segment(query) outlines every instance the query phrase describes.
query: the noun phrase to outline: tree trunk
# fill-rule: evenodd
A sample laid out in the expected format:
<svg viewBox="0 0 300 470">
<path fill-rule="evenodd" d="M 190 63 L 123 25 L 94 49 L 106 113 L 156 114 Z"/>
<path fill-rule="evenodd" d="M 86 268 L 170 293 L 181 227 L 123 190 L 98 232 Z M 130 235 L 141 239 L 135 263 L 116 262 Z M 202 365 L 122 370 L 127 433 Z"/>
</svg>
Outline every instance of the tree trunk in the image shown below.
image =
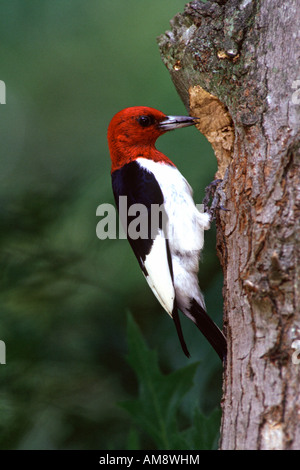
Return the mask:
<svg viewBox="0 0 300 470">
<path fill-rule="evenodd" d="M 220 445 L 220 449 L 300 449 L 300 360 L 299 242 L 300 171 L 299 166 L 300 105 L 299 34 L 300 4 L 298 0 L 219 0 L 209 2 L 193 1 L 186 5 L 184 13 L 176 15 L 171 22 L 172 29 L 158 39 L 162 58 L 183 101 L 191 114 L 201 118 L 199 129 L 213 145 L 218 162 L 218 177 L 224 178 L 225 205 L 231 212 L 221 212 L 217 221 L 217 248 L 224 275 L 224 322 L 228 343 L 228 356 L 224 372 L 223 414 Z"/>
</svg>

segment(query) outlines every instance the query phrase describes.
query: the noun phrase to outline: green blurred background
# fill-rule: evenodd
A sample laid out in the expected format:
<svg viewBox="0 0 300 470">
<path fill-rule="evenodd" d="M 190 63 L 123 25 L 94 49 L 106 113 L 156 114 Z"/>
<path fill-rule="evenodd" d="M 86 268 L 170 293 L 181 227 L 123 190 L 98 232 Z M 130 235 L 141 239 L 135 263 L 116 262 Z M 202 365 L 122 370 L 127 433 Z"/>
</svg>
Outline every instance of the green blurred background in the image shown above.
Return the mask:
<svg viewBox="0 0 300 470">
<path fill-rule="evenodd" d="M 169 20 L 184 8 L 185 1 L 90 0 L 86 2 L 76 0 L 10 0 L 0 2 L 0 28 L 1 78 L 7 85 L 7 105 L 0 105 L 1 149 L 0 195 L 1 227 L 0 237 L 1 289 L 0 339 L 6 342 L 8 364 L 0 366 L 0 448 L 5 449 L 125 449 L 132 424 L 125 410 L 119 407 L 118 402 L 136 396 L 138 388 L 134 374 L 126 362 L 126 313 L 130 311 L 141 329 L 149 347 L 157 350 L 161 368 L 167 373 L 194 361 L 200 361 L 194 387 L 186 397 L 182 413 L 184 426 L 184 411 L 197 401 L 207 414 L 219 403 L 221 391 L 221 364 L 216 354 L 194 326 L 186 319 L 182 320 L 186 341 L 193 357 L 188 360 L 182 353 L 174 326 L 149 289 L 126 240 L 99 240 L 96 236 L 96 207 L 103 202 L 113 203 L 106 132 L 109 121 L 116 112 L 127 106 L 147 105 L 171 114 L 186 113 L 160 57 L 155 38 L 169 28 Z M 172 159 L 193 186 L 196 202 L 201 202 L 205 187 L 214 177 L 216 165 L 210 146 L 194 127 L 163 135 L 157 146 Z M 213 228 L 206 236 L 206 245 L 199 275 L 209 313 L 221 324 L 222 300 L 221 296 L 222 278 L 215 252 L 215 232 Z M 151 442 L 138 429 L 141 447 L 151 448 Z"/>
</svg>

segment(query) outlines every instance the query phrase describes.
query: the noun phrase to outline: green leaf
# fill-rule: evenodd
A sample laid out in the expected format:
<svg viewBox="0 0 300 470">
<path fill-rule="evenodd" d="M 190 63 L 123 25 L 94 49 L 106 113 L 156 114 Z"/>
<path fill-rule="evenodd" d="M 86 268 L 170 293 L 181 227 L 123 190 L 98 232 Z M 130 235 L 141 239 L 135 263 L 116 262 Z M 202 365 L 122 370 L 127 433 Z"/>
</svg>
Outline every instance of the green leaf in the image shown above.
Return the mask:
<svg viewBox="0 0 300 470">
<path fill-rule="evenodd" d="M 129 353 L 127 358 L 129 363 L 135 372 L 139 383 L 139 398 L 121 403 L 121 406 L 127 410 L 133 419 L 154 441 L 158 449 L 188 449 L 189 445 L 185 438 L 185 434 L 179 430 L 178 421 L 178 413 L 181 402 L 184 396 L 190 389 L 193 385 L 193 380 L 198 364 L 194 363 L 188 366 L 166 375 L 161 372 L 159 367 L 156 353 L 148 349 L 137 326 L 131 316 L 128 314 L 128 331 Z"/>
<path fill-rule="evenodd" d="M 210 450 L 217 449 L 218 445 L 219 435 L 219 431 L 221 415 L 221 411 L 219 408 L 214 410 L 209 416 L 205 416 L 197 407 L 194 411 L 193 422 L 193 426 L 191 430 L 190 439 L 193 443 L 193 448 L 199 450 Z"/>
<path fill-rule="evenodd" d="M 141 449 L 140 442 L 140 437 L 138 432 L 136 428 L 131 428 L 129 431 L 127 439 L 127 443 L 126 450 L 139 450 Z"/>
</svg>

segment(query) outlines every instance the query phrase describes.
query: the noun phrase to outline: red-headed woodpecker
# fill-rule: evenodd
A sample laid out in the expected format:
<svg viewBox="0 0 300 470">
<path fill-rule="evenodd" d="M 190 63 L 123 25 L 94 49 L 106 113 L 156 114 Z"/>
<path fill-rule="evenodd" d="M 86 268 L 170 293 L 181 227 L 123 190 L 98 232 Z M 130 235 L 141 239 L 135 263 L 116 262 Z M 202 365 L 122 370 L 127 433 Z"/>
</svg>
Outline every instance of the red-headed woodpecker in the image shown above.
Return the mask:
<svg viewBox="0 0 300 470">
<path fill-rule="evenodd" d="M 184 116 L 168 116 L 158 110 L 147 107 L 131 107 L 118 112 L 110 122 L 108 130 L 108 141 L 112 165 L 111 175 L 114 195 L 118 209 L 120 196 L 126 196 L 128 207 L 134 204 L 141 204 L 145 207 L 148 231 L 146 237 L 135 237 L 127 232 L 127 237 L 149 285 L 162 306 L 174 321 L 183 351 L 189 358 L 189 353 L 183 337 L 178 312 L 178 308 L 195 323 L 214 348 L 223 361 L 226 354 L 226 340 L 222 332 L 207 314 L 203 297 L 198 282 L 199 257 L 204 243 L 203 230 L 208 229 L 210 224 L 210 214 L 198 212 L 193 200 L 191 187 L 172 162 L 154 146 L 157 138 L 169 130 L 194 125 L 196 122 L 195 118 Z M 166 217 L 166 224 L 162 222 L 163 217 L 159 217 L 154 226 L 151 217 L 153 205 L 161 206 Z M 132 220 L 127 213 L 125 225 Z"/>
</svg>

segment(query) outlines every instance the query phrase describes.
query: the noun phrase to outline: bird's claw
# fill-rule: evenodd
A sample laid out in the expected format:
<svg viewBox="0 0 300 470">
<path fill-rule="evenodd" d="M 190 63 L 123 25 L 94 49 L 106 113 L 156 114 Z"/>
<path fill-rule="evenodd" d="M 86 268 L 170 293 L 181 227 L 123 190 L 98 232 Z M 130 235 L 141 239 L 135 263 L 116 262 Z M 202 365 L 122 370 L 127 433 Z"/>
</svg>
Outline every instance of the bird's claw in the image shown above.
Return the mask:
<svg viewBox="0 0 300 470">
<path fill-rule="evenodd" d="M 209 184 L 205 189 L 205 196 L 203 200 L 204 212 L 207 212 L 210 216 L 211 220 L 214 220 L 216 217 L 216 211 L 218 210 L 231 211 L 224 207 L 223 203 L 225 196 L 223 189 L 223 184 L 222 184 L 224 180 L 220 179 L 216 179 Z M 210 199 L 213 200 L 209 206 Z"/>
</svg>

